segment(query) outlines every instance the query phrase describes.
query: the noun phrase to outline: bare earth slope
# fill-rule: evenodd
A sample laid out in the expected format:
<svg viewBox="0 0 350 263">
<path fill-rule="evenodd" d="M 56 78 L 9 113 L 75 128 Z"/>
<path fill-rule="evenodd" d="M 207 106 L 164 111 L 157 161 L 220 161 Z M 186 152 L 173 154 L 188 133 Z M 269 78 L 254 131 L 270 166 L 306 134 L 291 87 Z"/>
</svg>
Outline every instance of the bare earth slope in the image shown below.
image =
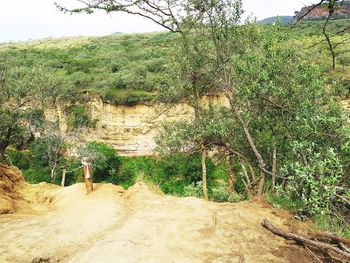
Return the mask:
<svg viewBox="0 0 350 263">
<path fill-rule="evenodd" d="M 24 184 L 24 179 L 21 172 L 17 168 L 5 165 L 0 163 L 0 214 L 5 214 L 14 213 L 15 211 L 20 209 L 23 205 L 26 206 L 26 201 L 25 203 L 21 195 L 18 191 Z"/>
<path fill-rule="evenodd" d="M 84 185 L 78 184 L 64 188 L 42 183 L 38 185 L 27 185 L 22 191 L 23 196 L 31 203 L 32 210 L 10 215 L 0 215 L 0 262 L 107 262 L 134 263 L 138 262 L 161 263 L 174 262 L 178 263 L 221 262 L 270 262 L 274 263 L 293 262 L 312 262 L 299 248 L 287 246 L 284 240 L 263 229 L 260 224 L 265 217 L 277 226 L 287 229 L 283 218 L 277 216 L 275 211 L 255 202 L 243 202 L 238 204 L 216 203 L 194 198 L 182 198 L 159 195 L 150 191 L 146 185 L 138 183 L 126 191 L 119 187 L 109 184 L 96 185 L 96 190 L 86 196 Z"/>
</svg>

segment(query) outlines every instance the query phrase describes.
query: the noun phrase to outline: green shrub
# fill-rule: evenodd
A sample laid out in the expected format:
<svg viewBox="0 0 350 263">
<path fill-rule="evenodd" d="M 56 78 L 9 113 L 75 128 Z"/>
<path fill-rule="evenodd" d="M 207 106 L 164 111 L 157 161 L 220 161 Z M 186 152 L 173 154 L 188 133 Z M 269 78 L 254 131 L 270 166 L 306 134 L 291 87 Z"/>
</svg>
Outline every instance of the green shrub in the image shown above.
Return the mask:
<svg viewBox="0 0 350 263">
<path fill-rule="evenodd" d="M 37 138 L 32 142 L 31 143 L 29 149 L 30 149 L 31 167 L 45 167 L 49 165 L 49 162 L 47 152 L 47 145 L 43 138 L 39 138 L 41 137 Z"/>
<path fill-rule="evenodd" d="M 350 238 L 350 229 L 347 225 L 342 222 L 337 218 L 331 215 L 317 215 L 313 216 L 313 219 L 316 223 L 316 230 L 326 231 L 334 233 L 339 236 L 343 236 L 346 238 Z"/>
<path fill-rule="evenodd" d="M 220 202 L 224 202 L 228 201 L 229 195 L 230 195 L 228 191 L 227 183 L 223 181 L 219 181 L 217 186 L 211 188 L 209 194 L 210 192 L 210 198 L 214 201 Z"/>
<path fill-rule="evenodd" d="M 229 202 L 235 203 L 244 200 L 244 197 L 236 192 L 232 192 L 229 196 L 227 200 Z"/>
<path fill-rule="evenodd" d="M 26 181 L 30 183 L 36 184 L 42 182 L 51 182 L 50 175 L 50 168 L 48 167 L 38 167 L 34 168 L 31 168 L 23 172 L 23 175 Z"/>
<path fill-rule="evenodd" d="M 314 145 L 309 145 L 301 143 L 295 143 L 292 151 L 296 154 L 303 153 L 305 161 L 290 162 L 284 166 L 281 172 L 283 176 L 288 176 L 289 179 L 287 187 L 283 189 L 279 187 L 279 194 L 287 197 L 295 202 L 300 202 L 300 212 L 309 215 L 314 215 L 318 214 L 323 215 L 328 213 L 331 209 L 332 203 L 335 199 L 336 187 L 340 182 L 343 171 L 342 166 L 337 154 L 331 148 L 325 149 L 320 153 L 315 150 Z"/>
<path fill-rule="evenodd" d="M 203 186 L 201 181 L 200 181 L 196 183 L 191 183 L 191 184 L 184 187 L 183 190 L 183 196 L 188 197 L 192 197 L 203 198 Z"/>
<path fill-rule="evenodd" d="M 65 112 L 69 112 L 69 114 L 68 125 L 70 129 L 74 129 L 84 127 L 94 128 L 96 124 L 96 120 L 91 120 L 91 118 L 88 113 L 86 109 L 86 106 L 82 105 L 75 105 L 65 110 L 67 111 Z"/>
<path fill-rule="evenodd" d="M 156 97 L 156 94 L 147 91 L 119 90 L 113 88 L 109 88 L 104 91 L 104 92 L 102 96 L 102 99 L 107 102 L 112 104 L 121 105 L 132 106 L 141 103 L 149 102 L 153 101 Z"/>
<path fill-rule="evenodd" d="M 6 152 L 10 159 L 12 164 L 17 167 L 21 170 L 25 170 L 29 169 L 31 164 L 30 161 L 30 153 L 26 151 L 22 151 L 14 150 L 10 149 L 12 150 L 7 150 Z"/>
<path fill-rule="evenodd" d="M 112 64 L 111 67 L 111 72 L 114 73 L 119 72 L 122 68 L 123 67 L 119 64 L 115 63 L 116 64 Z"/>
<path fill-rule="evenodd" d="M 74 85 L 82 87 L 87 86 L 90 81 L 91 83 L 91 76 L 86 73 L 79 71 L 77 72 L 72 73 L 74 74 L 69 75 L 68 80 L 70 80 Z"/>
<path fill-rule="evenodd" d="M 120 161 L 114 149 L 106 144 L 94 141 L 89 143 L 84 147 L 80 149 L 80 153 L 81 157 L 88 157 L 92 160 L 93 175 L 94 181 L 97 182 L 108 181 L 110 177 L 112 178 L 116 178 L 116 174 L 118 170 L 120 165 Z"/>
<path fill-rule="evenodd" d="M 135 165 L 132 161 L 131 158 L 123 158 L 122 160 L 121 158 L 121 163 L 118 171 L 112 171 L 112 173 L 108 179 L 108 183 L 109 182 L 123 186 L 125 188 L 127 188 L 133 185 L 136 181 L 136 177 L 137 169 L 136 170 Z"/>
</svg>

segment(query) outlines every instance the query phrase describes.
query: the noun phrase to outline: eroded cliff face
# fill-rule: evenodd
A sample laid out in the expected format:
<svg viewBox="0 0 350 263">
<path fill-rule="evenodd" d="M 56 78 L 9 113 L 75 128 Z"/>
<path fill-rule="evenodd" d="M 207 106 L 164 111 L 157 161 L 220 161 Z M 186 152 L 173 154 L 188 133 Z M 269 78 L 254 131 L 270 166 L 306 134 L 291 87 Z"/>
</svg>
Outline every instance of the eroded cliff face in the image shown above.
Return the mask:
<svg viewBox="0 0 350 263">
<path fill-rule="evenodd" d="M 113 105 L 104 102 L 100 99 L 96 98 L 90 101 L 86 106 L 91 118 L 97 121 L 95 129 L 88 129 L 81 131 L 80 142 L 96 141 L 103 142 L 108 144 L 115 148 L 119 155 L 130 156 L 141 156 L 156 155 L 155 149 L 156 147 L 155 139 L 163 121 L 180 120 L 189 120 L 195 116 L 192 108 L 184 103 L 174 105 L 159 103 L 151 105 L 137 105 L 133 106 Z M 59 120 L 60 126 L 62 132 L 67 132 L 67 119 L 62 108 L 58 106 L 46 111 L 46 117 L 52 120 Z M 228 104 L 225 98 L 221 96 L 207 97 L 203 98 L 206 102 L 210 101 L 216 104 L 226 105 Z"/>
</svg>

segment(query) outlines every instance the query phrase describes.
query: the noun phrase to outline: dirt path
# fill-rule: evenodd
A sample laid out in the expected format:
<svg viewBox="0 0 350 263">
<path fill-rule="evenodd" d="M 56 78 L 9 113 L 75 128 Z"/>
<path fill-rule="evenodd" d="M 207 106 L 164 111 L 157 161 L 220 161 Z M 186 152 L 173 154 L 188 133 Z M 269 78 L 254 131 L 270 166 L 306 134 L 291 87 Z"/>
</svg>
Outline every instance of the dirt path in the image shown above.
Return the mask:
<svg viewBox="0 0 350 263">
<path fill-rule="evenodd" d="M 25 210 L 21 213 L 0 216 L 0 262 L 83 262 L 158 263 L 174 262 L 178 263 L 245 262 L 267 262 L 275 263 L 292 262 L 299 263 L 312 261 L 297 247 L 287 246 L 284 240 L 275 236 L 262 228 L 260 224 L 265 217 L 278 226 L 287 229 L 283 218 L 277 216 L 274 210 L 253 202 L 244 202 L 237 204 L 220 204 L 193 198 L 181 198 L 159 195 L 151 192 L 145 185 L 139 183 L 125 191 L 119 187 L 109 184 L 98 185 L 96 190 L 87 196 L 83 184 L 62 188 L 46 184 L 28 185 L 23 190 L 23 194 L 31 203 L 32 210 Z"/>
</svg>

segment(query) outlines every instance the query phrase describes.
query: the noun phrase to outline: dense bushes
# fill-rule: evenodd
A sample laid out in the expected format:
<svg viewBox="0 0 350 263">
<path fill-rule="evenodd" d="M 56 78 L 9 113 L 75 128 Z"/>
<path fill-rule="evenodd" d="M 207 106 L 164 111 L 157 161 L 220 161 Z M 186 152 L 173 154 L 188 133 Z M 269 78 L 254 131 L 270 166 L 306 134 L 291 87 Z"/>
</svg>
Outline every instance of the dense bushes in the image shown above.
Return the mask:
<svg viewBox="0 0 350 263">
<path fill-rule="evenodd" d="M 200 157 L 197 155 L 190 155 L 179 154 L 175 155 L 167 156 L 157 158 L 147 157 L 136 157 L 132 158 L 126 157 L 121 157 L 121 165 L 118 174 L 119 179 L 123 179 L 121 184 L 125 186 L 130 186 L 137 180 L 141 180 L 159 187 L 164 193 L 179 196 L 187 196 L 202 197 L 202 190 Z M 227 168 L 225 164 L 219 163 L 214 163 L 212 159 L 208 159 L 207 163 L 209 184 L 208 185 L 210 199 L 217 201 L 228 201 L 231 194 L 225 182 L 227 179 Z"/>
<path fill-rule="evenodd" d="M 12 58 L 16 61 L 14 66 L 19 65 L 29 68 L 38 65 L 43 65 L 47 68 L 52 70 L 58 76 L 62 77 L 78 91 L 93 91 L 94 93 L 102 96 L 111 103 L 131 105 L 136 103 L 150 100 L 146 93 L 131 93 L 127 96 L 123 93 L 117 92 L 121 90 L 142 92 L 143 91 L 153 92 L 158 90 L 160 85 L 160 80 L 159 76 L 165 72 L 170 50 L 167 43 L 172 36 L 167 33 L 160 33 L 152 34 L 147 34 L 123 35 L 94 38 L 53 39 L 42 41 L 34 41 L 26 44 L 0 45 L 0 52 Z"/>
<path fill-rule="evenodd" d="M 332 203 L 336 198 L 336 186 L 339 185 L 342 177 L 343 171 L 341 162 L 333 149 L 326 149 L 322 154 L 318 153 L 312 147 L 304 148 L 299 145 L 292 150 L 295 152 L 303 152 L 305 156 L 305 163 L 298 162 L 290 162 L 283 167 L 281 173 L 289 178 L 289 182 L 286 189 L 280 189 L 280 194 L 290 198 L 293 200 L 298 200 L 297 208 L 304 214 L 308 215 L 325 214 L 329 213 L 332 209 Z"/>
<path fill-rule="evenodd" d="M 202 192 L 200 156 L 179 154 L 170 156 L 154 158 L 152 157 L 119 157 L 113 148 L 103 143 L 91 142 L 79 149 L 79 157 L 70 159 L 64 158 L 60 161 L 60 166 L 57 170 L 58 177 L 52 182 L 50 175 L 50 170 L 47 160 L 42 157 L 45 150 L 40 140 L 36 140 L 32 143 L 29 151 L 25 151 L 9 150 L 8 153 L 14 165 L 18 167 L 22 170 L 27 181 L 31 183 L 49 182 L 59 184 L 61 179 L 62 169 L 66 168 L 67 172 L 66 179 L 66 186 L 83 180 L 83 170 L 81 167 L 80 160 L 82 156 L 90 157 L 92 161 L 93 173 L 94 182 L 106 182 L 120 185 L 126 188 L 132 186 L 135 182 L 139 180 L 155 186 L 165 193 L 178 196 L 187 196 L 202 197 Z M 227 179 L 227 164 L 215 163 L 209 158 L 207 162 L 209 184 L 208 185 L 210 199 L 217 201 L 237 201 L 243 198 L 237 193 L 231 194 L 225 182 Z M 236 188 L 240 190 L 240 182 L 238 179 Z"/>
<path fill-rule="evenodd" d="M 62 169 L 66 168 L 67 172 L 66 177 L 66 185 L 70 185 L 74 183 L 83 181 L 83 170 L 81 166 L 80 160 L 82 156 L 90 157 L 92 160 L 94 182 L 105 182 L 120 185 L 126 188 L 132 186 L 135 182 L 139 180 L 149 184 L 157 186 L 163 193 L 179 196 L 187 196 L 202 197 L 202 191 L 200 158 L 197 154 L 191 156 L 180 154 L 169 156 L 155 158 L 151 157 L 119 157 L 113 148 L 105 144 L 96 142 L 90 142 L 79 150 L 79 158 L 63 158 L 60 162 L 60 166 L 57 172 L 58 176 L 53 182 L 50 177 L 50 170 L 47 160 L 42 156 L 45 149 L 40 140 L 35 140 L 31 145 L 30 150 L 24 151 L 20 151 L 11 149 L 7 152 L 13 164 L 22 170 L 27 181 L 31 183 L 49 182 L 59 184 L 61 180 Z M 215 163 L 209 159 L 207 161 L 209 184 L 209 191 L 210 199 L 217 201 L 237 201 L 242 199 L 242 196 L 236 193 L 230 193 L 226 183 L 227 177 L 227 164 Z M 240 190 L 238 179 L 236 188 Z"/>
<path fill-rule="evenodd" d="M 144 91 L 122 90 L 118 90 L 111 88 L 107 88 L 101 96 L 104 101 L 113 104 L 119 104 L 129 106 L 133 106 L 142 103 L 150 102 L 154 100 L 156 98 L 156 94 L 151 92 Z"/>
<path fill-rule="evenodd" d="M 80 157 L 88 157 L 92 160 L 93 174 L 94 182 L 98 182 L 109 181 L 115 183 L 111 178 L 115 178 L 119 168 L 120 161 L 114 149 L 106 144 L 93 141 L 88 144 L 80 150 Z"/>
</svg>

